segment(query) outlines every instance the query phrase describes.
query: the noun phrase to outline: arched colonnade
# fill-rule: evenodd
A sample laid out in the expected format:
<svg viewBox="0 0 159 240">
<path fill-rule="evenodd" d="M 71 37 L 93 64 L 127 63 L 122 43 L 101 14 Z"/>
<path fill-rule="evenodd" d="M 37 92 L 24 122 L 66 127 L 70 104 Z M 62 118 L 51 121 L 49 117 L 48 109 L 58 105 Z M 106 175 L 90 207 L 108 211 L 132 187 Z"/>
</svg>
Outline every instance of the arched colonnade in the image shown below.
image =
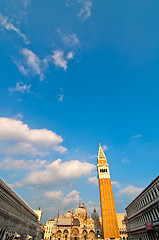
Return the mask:
<svg viewBox="0 0 159 240">
<path fill-rule="evenodd" d="M 69 229 L 57 230 L 56 234 L 50 238 L 52 239 L 50 240 L 71 240 L 69 239 L 74 240 L 84 240 L 88 239 L 93 240 L 95 239 L 95 232 L 92 230 L 87 230 L 89 231 L 85 230 L 81 231 L 77 228 L 73 228 L 71 232 L 71 229 Z"/>
</svg>

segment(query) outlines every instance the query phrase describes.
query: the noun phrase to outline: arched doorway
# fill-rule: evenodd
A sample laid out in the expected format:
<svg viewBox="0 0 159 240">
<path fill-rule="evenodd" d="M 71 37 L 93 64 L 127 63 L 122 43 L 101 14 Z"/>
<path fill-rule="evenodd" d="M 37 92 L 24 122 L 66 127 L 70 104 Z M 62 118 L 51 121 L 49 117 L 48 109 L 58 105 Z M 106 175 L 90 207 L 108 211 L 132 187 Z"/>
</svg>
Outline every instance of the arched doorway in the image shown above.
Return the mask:
<svg viewBox="0 0 159 240">
<path fill-rule="evenodd" d="M 51 240 L 55 239 L 55 235 L 56 234 L 52 233 L 51 238 Z"/>
<path fill-rule="evenodd" d="M 68 230 L 64 230 L 63 234 L 64 240 L 68 240 L 69 235 L 68 234 Z"/>
<path fill-rule="evenodd" d="M 85 240 L 87 239 L 87 231 L 85 229 L 82 233 L 82 239 Z"/>
<path fill-rule="evenodd" d="M 62 234 L 62 233 L 59 229 L 56 234 L 56 238 L 57 240 L 61 240 Z"/>
<path fill-rule="evenodd" d="M 72 240 L 79 240 L 79 230 L 76 228 L 75 227 L 72 231 Z"/>
<path fill-rule="evenodd" d="M 95 236 L 95 234 L 93 230 L 92 229 L 89 233 L 89 238 L 90 240 L 94 240 Z"/>
</svg>

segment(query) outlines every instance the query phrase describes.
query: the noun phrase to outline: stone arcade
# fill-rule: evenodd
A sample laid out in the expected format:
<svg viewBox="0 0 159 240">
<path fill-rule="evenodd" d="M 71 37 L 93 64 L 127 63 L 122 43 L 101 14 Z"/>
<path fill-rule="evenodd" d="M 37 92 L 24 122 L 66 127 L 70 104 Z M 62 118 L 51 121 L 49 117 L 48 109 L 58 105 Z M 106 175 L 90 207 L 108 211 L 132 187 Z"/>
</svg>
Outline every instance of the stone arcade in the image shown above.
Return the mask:
<svg viewBox="0 0 159 240">
<path fill-rule="evenodd" d="M 6 184 L 0 177 L 0 239 L 4 240 L 5 239 L 9 240 L 13 238 L 18 233 L 21 237 L 21 239 L 26 239 L 27 235 L 31 235 L 34 239 L 38 239 L 41 238 L 41 231 L 40 224 L 38 220 L 38 216 L 35 213 L 24 200 L 13 191 L 8 184 Z"/>
</svg>

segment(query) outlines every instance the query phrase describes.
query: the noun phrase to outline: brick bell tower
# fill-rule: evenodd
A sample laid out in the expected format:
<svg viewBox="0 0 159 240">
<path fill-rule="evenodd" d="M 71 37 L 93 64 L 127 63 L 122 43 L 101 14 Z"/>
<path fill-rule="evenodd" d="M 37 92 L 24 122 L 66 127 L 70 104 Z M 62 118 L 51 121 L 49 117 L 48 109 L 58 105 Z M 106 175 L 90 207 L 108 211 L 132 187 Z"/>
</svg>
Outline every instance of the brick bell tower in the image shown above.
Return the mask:
<svg viewBox="0 0 159 240">
<path fill-rule="evenodd" d="M 110 240 L 116 239 L 114 240 L 120 239 L 119 231 L 118 226 L 116 213 L 114 200 L 113 195 L 111 182 L 109 170 L 109 166 L 107 162 L 107 159 L 104 153 L 100 144 L 99 145 L 99 149 L 97 163 L 97 168 L 99 183 L 100 198 L 101 208 L 102 219 L 103 233 L 103 238 L 106 240 Z"/>
</svg>

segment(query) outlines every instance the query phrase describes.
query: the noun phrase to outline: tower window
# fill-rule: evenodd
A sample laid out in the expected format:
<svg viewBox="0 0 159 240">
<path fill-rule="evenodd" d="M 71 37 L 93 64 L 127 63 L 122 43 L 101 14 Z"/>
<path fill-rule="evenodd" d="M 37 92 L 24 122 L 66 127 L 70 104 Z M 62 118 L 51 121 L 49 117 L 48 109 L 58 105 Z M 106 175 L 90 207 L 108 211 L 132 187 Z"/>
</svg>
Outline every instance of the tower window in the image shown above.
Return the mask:
<svg viewBox="0 0 159 240">
<path fill-rule="evenodd" d="M 107 173 L 107 168 L 106 171 Z"/>
</svg>

